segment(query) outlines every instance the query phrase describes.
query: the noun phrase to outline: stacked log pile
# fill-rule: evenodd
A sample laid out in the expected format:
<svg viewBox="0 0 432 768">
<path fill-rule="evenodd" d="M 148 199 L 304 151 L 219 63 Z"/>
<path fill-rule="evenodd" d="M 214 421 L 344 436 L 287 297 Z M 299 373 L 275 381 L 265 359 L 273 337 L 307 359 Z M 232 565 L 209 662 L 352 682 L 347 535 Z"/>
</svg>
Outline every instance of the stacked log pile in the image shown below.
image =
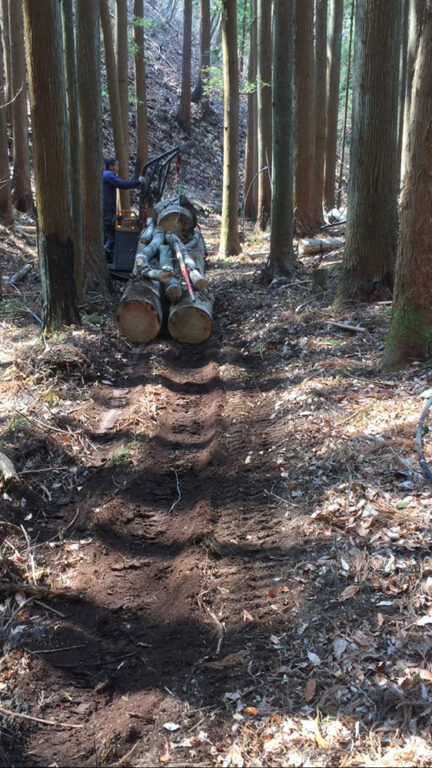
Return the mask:
<svg viewBox="0 0 432 768">
<path fill-rule="evenodd" d="M 165 313 L 169 332 L 174 339 L 184 343 L 201 343 L 211 335 L 214 297 L 208 289 L 208 281 L 205 276 L 205 244 L 197 223 L 197 216 L 194 207 L 185 196 L 162 201 L 155 206 L 153 220 L 141 234 L 136 253 L 132 277 L 125 290 L 116 313 L 116 326 L 120 333 L 134 343 L 150 342 L 160 334 Z"/>
</svg>

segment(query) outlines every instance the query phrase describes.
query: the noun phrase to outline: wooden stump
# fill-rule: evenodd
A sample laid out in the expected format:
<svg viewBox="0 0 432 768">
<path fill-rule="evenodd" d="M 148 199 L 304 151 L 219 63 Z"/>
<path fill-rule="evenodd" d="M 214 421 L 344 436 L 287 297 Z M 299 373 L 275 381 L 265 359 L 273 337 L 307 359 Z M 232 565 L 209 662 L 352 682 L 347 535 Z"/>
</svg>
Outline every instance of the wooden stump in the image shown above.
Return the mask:
<svg viewBox="0 0 432 768">
<path fill-rule="evenodd" d="M 159 283 L 151 280 L 136 280 L 128 283 L 116 312 L 115 320 L 118 331 L 130 341 L 134 343 L 142 343 L 151 341 L 156 338 L 160 331 L 163 317 L 161 298 L 161 288 Z"/>
<path fill-rule="evenodd" d="M 176 304 L 172 305 L 169 313 L 168 324 L 168 329 L 171 336 L 178 341 L 184 343 L 198 344 L 208 339 L 211 334 L 213 322 L 212 317 L 212 312 L 214 301 L 214 297 L 205 293 L 195 293 L 195 301 L 193 301 L 188 294 L 183 296 L 181 300 Z"/>
</svg>

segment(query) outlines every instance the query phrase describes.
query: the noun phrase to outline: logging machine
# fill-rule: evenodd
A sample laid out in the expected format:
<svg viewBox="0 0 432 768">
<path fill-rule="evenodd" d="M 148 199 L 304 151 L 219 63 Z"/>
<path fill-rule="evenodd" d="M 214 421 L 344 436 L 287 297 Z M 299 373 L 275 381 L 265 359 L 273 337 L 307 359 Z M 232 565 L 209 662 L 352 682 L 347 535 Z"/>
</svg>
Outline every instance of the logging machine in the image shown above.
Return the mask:
<svg viewBox="0 0 432 768">
<path fill-rule="evenodd" d="M 139 237 L 142 230 L 146 225 L 153 212 L 153 205 L 161 200 L 173 161 L 175 161 L 175 177 L 181 183 L 182 163 L 181 153 L 190 145 L 186 143 L 177 146 L 149 160 L 145 165 L 141 174 L 147 180 L 140 186 L 139 199 L 139 214 L 132 211 L 120 211 L 116 216 L 114 222 L 115 232 L 113 260 L 108 266 L 110 272 L 120 278 L 127 279 L 133 268 Z"/>
</svg>

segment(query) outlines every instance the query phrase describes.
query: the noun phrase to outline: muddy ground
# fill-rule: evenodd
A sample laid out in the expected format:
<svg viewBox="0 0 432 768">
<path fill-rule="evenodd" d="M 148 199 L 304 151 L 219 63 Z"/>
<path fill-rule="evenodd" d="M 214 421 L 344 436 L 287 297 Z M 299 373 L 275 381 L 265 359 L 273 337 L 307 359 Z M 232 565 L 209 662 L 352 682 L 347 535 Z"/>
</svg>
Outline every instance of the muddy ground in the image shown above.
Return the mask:
<svg viewBox="0 0 432 768">
<path fill-rule="evenodd" d="M 1 449 L 13 463 L 17 476 L 1 485 L 1 610 L 3 653 L 0 663 L 1 764 L 6 766 L 301 765 L 430 765 L 432 615 L 431 489 L 418 464 L 413 437 L 432 379 L 430 367 L 416 364 L 398 374 L 380 375 L 378 365 L 389 321 L 388 305 L 378 304 L 335 315 L 331 308 L 340 254 L 324 257 L 328 279 L 325 289 L 312 292 L 313 259 L 303 259 L 292 279 L 267 283 L 261 279 L 268 240 L 250 237 L 240 258 L 223 259 L 217 256 L 217 220 L 202 223 L 209 252 L 207 273 L 216 297 L 213 334 L 203 345 L 181 345 L 164 334 L 153 343 L 134 348 L 117 334 L 112 319 L 121 287 L 106 307 L 98 296 L 83 309 L 83 326 L 42 341 L 36 320 L 38 296 L 37 267 L 15 288 L 6 281 L 2 312 Z M 34 242 L 9 230 L 5 258 L 6 277 L 35 254 Z M 350 332 L 336 323 L 359 327 Z"/>
</svg>

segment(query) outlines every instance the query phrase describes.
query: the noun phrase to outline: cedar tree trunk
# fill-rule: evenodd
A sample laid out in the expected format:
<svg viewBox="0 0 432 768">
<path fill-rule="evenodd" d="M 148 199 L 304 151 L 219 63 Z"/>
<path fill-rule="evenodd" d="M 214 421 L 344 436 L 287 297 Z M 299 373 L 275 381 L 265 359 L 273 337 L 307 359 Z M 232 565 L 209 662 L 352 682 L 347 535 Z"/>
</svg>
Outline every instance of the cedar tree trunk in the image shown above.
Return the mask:
<svg viewBox="0 0 432 768">
<path fill-rule="evenodd" d="M 413 82 L 411 114 L 407 145 L 407 165 L 402 194 L 401 228 L 397 259 L 394 300 L 391 325 L 381 366 L 388 371 L 411 361 L 430 358 L 432 354 L 432 288 L 430 278 L 432 267 L 432 220 L 429 213 L 432 209 L 432 178 L 431 173 L 432 137 L 432 0 L 427 0 L 424 25 L 421 34 Z"/>
<path fill-rule="evenodd" d="M 13 138 L 13 152 L 14 164 L 12 184 L 13 190 L 12 196 L 14 205 L 17 210 L 29 213 L 33 212 L 34 207 L 30 176 L 30 160 L 28 130 L 27 103 L 26 70 L 23 30 L 23 9 L 22 2 L 10 0 L 9 5 L 9 20 L 11 36 L 12 88 Z"/>
<path fill-rule="evenodd" d="M 243 194 L 244 206 L 243 215 L 255 222 L 257 215 L 257 190 L 258 186 L 257 169 L 257 92 L 256 87 L 247 94 L 247 127 Z M 256 84 L 257 72 L 257 25 L 256 8 L 257 4 L 256 0 L 251 0 L 251 16 L 249 34 L 248 80 L 247 82 Z"/>
<path fill-rule="evenodd" d="M 148 159 L 148 138 L 147 115 L 146 78 L 146 72 L 144 52 L 144 4 L 143 0 L 134 0 L 134 34 L 135 52 L 134 56 L 135 72 L 136 118 L 137 152 L 135 166 L 135 177 L 140 176 L 144 166 Z"/>
<path fill-rule="evenodd" d="M 274 0 L 273 79 L 273 133 L 272 190 L 272 219 L 270 249 L 270 270 L 273 275 L 283 275 L 290 274 L 294 267 L 293 238 L 293 90 L 292 86 L 294 49 L 293 35 L 294 17 L 294 0 Z"/>
<path fill-rule="evenodd" d="M 340 73 L 343 14 L 343 0 L 330 0 L 329 40 L 328 51 L 329 56 L 328 63 L 327 98 L 326 110 L 327 116 L 326 150 L 325 165 L 324 192 L 324 208 L 329 211 L 335 206 L 335 199 L 336 158 L 337 148 L 338 120 Z M 361 4 L 363 0 L 358 0 Z"/>
<path fill-rule="evenodd" d="M 60 6 L 57 0 L 24 0 L 24 6 L 33 136 L 33 151 L 38 217 L 38 245 L 41 275 L 43 307 L 43 332 L 53 332 L 63 325 L 79 322 L 73 270 L 73 247 L 70 190 L 67 157 L 68 138 Z"/>
<path fill-rule="evenodd" d="M 81 215 L 82 210 L 81 201 L 80 168 L 79 131 L 77 76 L 75 38 L 74 31 L 73 4 L 72 0 L 62 0 L 62 12 L 64 43 L 64 53 L 66 80 L 66 89 L 68 116 L 70 169 L 72 193 L 72 217 L 74 260 L 74 272 L 78 302 L 83 303 L 83 249 Z"/>
<path fill-rule="evenodd" d="M 179 125 L 188 136 L 191 130 L 191 51 L 192 29 L 192 0 L 184 0 L 183 33 L 182 62 L 182 81 L 180 105 L 177 114 L 177 120 Z"/>
<path fill-rule="evenodd" d="M 335 304 L 350 301 L 374 301 L 389 297 L 392 286 L 398 231 L 397 197 L 398 193 L 397 136 L 398 77 L 400 26 L 400 3 L 386 0 L 363 0 L 357 6 L 354 63 L 354 83 L 352 144 L 348 193 L 348 206 L 345 256 Z"/>
<path fill-rule="evenodd" d="M 237 43 L 237 27 L 236 0 L 222 0 L 222 41 L 224 85 L 224 105 L 223 184 L 220 253 L 226 255 L 235 255 L 241 252 L 238 231 L 238 181 L 239 163 L 238 159 L 239 151 L 238 145 L 239 139 L 239 85 Z"/>
<path fill-rule="evenodd" d="M 272 4 L 271 0 L 257 0 L 257 32 L 258 36 L 257 53 L 257 76 L 258 132 L 258 162 L 259 170 L 267 168 L 258 174 L 258 196 L 257 229 L 261 231 L 265 231 L 270 221 L 271 215 L 271 183 L 272 131 L 272 55 L 271 34 Z"/>
<path fill-rule="evenodd" d="M 85 289 L 108 294 L 108 275 L 103 250 L 102 205 L 102 129 L 101 106 L 100 61 L 100 0 L 76 0 L 77 49 L 78 93 L 80 124 L 80 158 L 82 201 L 82 226 L 84 249 L 84 281 Z"/>
<path fill-rule="evenodd" d="M 295 118 L 294 173 L 294 216 L 296 232 L 301 236 L 312 233 L 316 230 L 318 222 L 314 221 L 313 208 L 314 161 L 315 152 L 314 69 L 313 29 L 314 5 L 313 0 L 302 0 L 296 6 L 295 78 L 296 105 Z"/>
</svg>

